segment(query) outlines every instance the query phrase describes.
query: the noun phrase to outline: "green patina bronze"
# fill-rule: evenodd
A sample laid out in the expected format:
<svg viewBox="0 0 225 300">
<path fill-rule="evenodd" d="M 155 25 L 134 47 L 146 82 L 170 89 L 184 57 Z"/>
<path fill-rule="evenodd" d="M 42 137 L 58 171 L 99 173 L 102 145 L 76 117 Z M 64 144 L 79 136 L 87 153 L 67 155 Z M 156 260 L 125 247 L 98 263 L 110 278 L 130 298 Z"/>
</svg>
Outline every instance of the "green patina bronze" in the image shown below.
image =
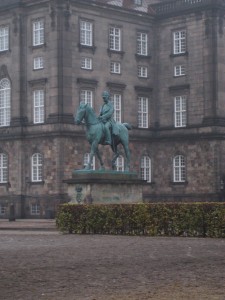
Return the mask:
<svg viewBox="0 0 225 300">
<path fill-rule="evenodd" d="M 104 102 L 101 108 L 98 118 L 91 106 L 87 104 L 82 101 L 79 106 L 79 107 L 75 116 L 75 122 L 78 126 L 83 120 L 86 126 L 86 131 L 87 139 L 91 146 L 90 156 L 90 160 L 84 170 L 90 170 L 94 155 L 96 155 L 100 161 L 101 169 L 104 169 L 104 164 L 98 148 L 98 144 L 105 145 L 110 145 L 112 150 L 114 154 L 112 161 L 112 168 L 115 169 L 116 165 L 115 166 L 116 160 L 120 154 L 118 151 L 118 145 L 121 143 L 124 149 L 126 158 L 125 165 L 125 171 L 130 171 L 130 161 L 129 138 L 128 131 L 132 127 L 127 123 L 120 123 L 116 122 L 113 118 L 114 108 L 112 103 L 110 100 L 110 96 L 108 92 L 104 91 L 102 95 Z"/>
</svg>

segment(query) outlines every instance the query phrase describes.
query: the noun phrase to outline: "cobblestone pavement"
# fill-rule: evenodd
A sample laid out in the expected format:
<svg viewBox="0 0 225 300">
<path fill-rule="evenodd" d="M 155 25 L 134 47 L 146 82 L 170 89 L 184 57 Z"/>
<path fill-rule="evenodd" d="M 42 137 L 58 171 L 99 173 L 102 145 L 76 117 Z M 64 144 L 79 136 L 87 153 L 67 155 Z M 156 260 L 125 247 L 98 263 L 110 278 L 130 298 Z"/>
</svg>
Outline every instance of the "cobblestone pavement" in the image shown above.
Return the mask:
<svg viewBox="0 0 225 300">
<path fill-rule="evenodd" d="M 2 230 L 0 234 L 0 300 L 7 300 L 104 300 L 140 300 L 144 299 L 167 300 L 185 299 L 198 300 L 225 300 L 225 239 L 169 238 L 133 237 L 121 236 L 81 235 L 65 235 L 52 231 L 12 231 Z"/>
</svg>

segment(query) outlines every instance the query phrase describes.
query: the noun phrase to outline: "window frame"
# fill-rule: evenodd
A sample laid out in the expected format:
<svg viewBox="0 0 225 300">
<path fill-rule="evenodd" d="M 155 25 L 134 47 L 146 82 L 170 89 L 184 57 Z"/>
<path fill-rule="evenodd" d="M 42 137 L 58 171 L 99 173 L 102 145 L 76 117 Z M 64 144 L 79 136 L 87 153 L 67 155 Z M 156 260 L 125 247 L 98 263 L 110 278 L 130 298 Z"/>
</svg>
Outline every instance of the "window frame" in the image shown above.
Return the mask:
<svg viewBox="0 0 225 300">
<path fill-rule="evenodd" d="M 45 121 L 45 93 L 44 89 L 37 89 L 33 90 L 33 123 L 36 124 L 43 124 Z"/>
<path fill-rule="evenodd" d="M 138 128 L 149 128 L 149 98 L 145 96 L 138 96 Z M 145 101 L 145 105 L 144 103 Z"/>
<path fill-rule="evenodd" d="M 115 162 L 116 170 L 116 171 L 120 172 L 124 172 L 124 157 L 121 155 L 119 155 L 116 160 Z"/>
<path fill-rule="evenodd" d="M 114 108 L 114 112 L 113 117 L 114 115 L 114 120 L 121 123 L 122 117 L 122 97 L 121 93 L 115 93 L 117 92 L 113 93 L 111 100 L 113 104 Z"/>
<path fill-rule="evenodd" d="M 88 164 L 90 159 L 90 153 L 85 153 L 83 159 L 83 165 L 85 168 Z M 95 156 L 93 156 L 93 160 L 91 165 L 91 169 L 94 170 L 96 169 L 96 163 Z"/>
<path fill-rule="evenodd" d="M 182 183 L 186 182 L 186 161 L 184 156 L 182 155 L 177 155 L 173 157 L 173 182 L 176 183 Z"/>
<path fill-rule="evenodd" d="M 32 21 L 32 43 L 33 47 L 40 46 L 44 45 L 45 41 L 45 23 L 44 18 L 39 18 Z M 37 25 L 37 28 L 34 27 Z"/>
<path fill-rule="evenodd" d="M 11 118 L 11 83 L 9 79 L 7 78 L 2 78 L 0 81 L 0 127 L 3 127 L 10 126 Z"/>
<path fill-rule="evenodd" d="M 7 25 L 1 25 L 0 28 L 0 52 L 8 51 L 9 49 L 9 34 L 10 34 L 9 30 L 9 26 Z M 1 32 L 2 31 L 4 32 Z"/>
<path fill-rule="evenodd" d="M 136 43 L 137 43 L 136 47 L 137 47 L 136 51 L 137 55 L 144 56 L 148 56 L 148 33 L 146 32 L 138 31 L 137 34 Z M 143 38 L 144 37 L 146 38 Z"/>
<path fill-rule="evenodd" d="M 81 60 L 81 69 L 88 70 L 92 70 L 93 68 L 93 59 L 89 57 L 82 57 Z M 89 64 L 88 62 L 89 60 Z"/>
<path fill-rule="evenodd" d="M 186 74 L 186 70 L 185 65 L 175 65 L 174 68 L 174 77 L 176 77 L 185 76 Z"/>
<path fill-rule="evenodd" d="M 0 204 L 0 216 L 6 215 L 7 210 L 7 206 L 2 204 Z"/>
<path fill-rule="evenodd" d="M 34 57 L 33 64 L 33 69 L 36 70 L 43 69 L 44 67 L 44 61 L 43 56 L 37 56 L 39 57 Z"/>
<path fill-rule="evenodd" d="M 87 104 L 90 105 L 93 109 L 93 91 L 91 89 L 87 89 L 83 88 L 80 91 L 80 102 L 84 101 L 86 105 Z"/>
<path fill-rule="evenodd" d="M 0 184 L 4 184 L 8 182 L 8 171 L 9 173 L 8 164 L 8 155 L 6 153 L 2 152 L 0 154 Z"/>
<path fill-rule="evenodd" d="M 30 214 L 33 215 L 40 215 L 40 204 L 36 203 L 31 203 L 30 210 Z M 34 206 L 35 208 L 33 211 Z"/>
<path fill-rule="evenodd" d="M 93 22 L 88 20 L 84 20 L 82 18 L 79 22 L 80 30 L 80 45 L 89 47 L 93 47 Z M 87 25 L 90 25 L 90 28 L 87 28 Z M 83 27 L 81 26 L 86 25 Z"/>
<path fill-rule="evenodd" d="M 120 62 L 112 61 L 110 63 L 110 73 L 113 74 L 121 74 L 121 64 Z"/>
<path fill-rule="evenodd" d="M 176 55 L 182 54 L 186 53 L 187 49 L 187 33 L 186 29 L 181 29 L 179 30 L 173 31 L 173 54 Z M 185 34 L 184 35 L 184 36 L 181 35 Z M 177 37 L 175 36 L 178 35 Z"/>
<path fill-rule="evenodd" d="M 116 51 L 120 52 L 122 49 L 122 29 L 118 26 L 110 26 L 109 29 L 109 50 L 112 51 Z"/>
<path fill-rule="evenodd" d="M 40 153 L 34 153 L 31 157 L 31 181 L 34 182 L 42 182 L 43 180 L 43 155 Z M 36 162 L 33 160 L 36 159 Z"/>
<path fill-rule="evenodd" d="M 152 164 L 151 159 L 148 155 L 144 155 L 141 157 L 140 166 L 140 171 L 141 179 L 145 180 L 149 183 L 153 182 L 152 181 Z"/>
<path fill-rule="evenodd" d="M 138 77 L 141 78 L 148 78 L 148 68 L 149 67 L 145 66 L 138 65 Z"/>
<path fill-rule="evenodd" d="M 174 99 L 174 124 L 175 128 L 183 128 L 187 126 L 187 97 L 184 95 L 180 96 L 175 96 Z"/>
</svg>

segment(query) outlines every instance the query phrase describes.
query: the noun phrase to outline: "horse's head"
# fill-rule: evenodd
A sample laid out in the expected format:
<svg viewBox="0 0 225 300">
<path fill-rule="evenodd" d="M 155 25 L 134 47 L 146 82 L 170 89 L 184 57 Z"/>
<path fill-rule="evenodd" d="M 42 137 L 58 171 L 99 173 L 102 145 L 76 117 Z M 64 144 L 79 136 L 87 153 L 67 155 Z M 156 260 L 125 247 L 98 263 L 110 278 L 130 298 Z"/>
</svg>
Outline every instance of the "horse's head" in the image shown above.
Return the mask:
<svg viewBox="0 0 225 300">
<path fill-rule="evenodd" d="M 87 104 L 86 105 L 84 101 L 83 100 L 80 104 L 75 117 L 74 120 L 75 120 L 75 124 L 79 125 L 79 123 L 80 125 L 85 116 Z"/>
</svg>

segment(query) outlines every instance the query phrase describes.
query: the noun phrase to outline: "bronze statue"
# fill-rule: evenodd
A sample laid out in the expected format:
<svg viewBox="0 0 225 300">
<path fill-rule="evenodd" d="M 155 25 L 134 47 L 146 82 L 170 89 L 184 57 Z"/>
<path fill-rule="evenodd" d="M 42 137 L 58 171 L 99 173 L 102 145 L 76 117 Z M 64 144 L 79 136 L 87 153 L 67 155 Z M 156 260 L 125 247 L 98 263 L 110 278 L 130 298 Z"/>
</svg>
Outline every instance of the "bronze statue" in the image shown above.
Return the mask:
<svg viewBox="0 0 225 300">
<path fill-rule="evenodd" d="M 87 139 L 91 146 L 90 157 L 89 162 L 85 168 L 86 170 L 90 170 L 94 154 L 96 154 L 100 162 L 101 169 L 104 169 L 104 164 L 98 149 L 98 144 L 105 145 L 110 145 L 114 154 L 112 161 L 112 167 L 114 170 L 116 166 L 115 163 L 120 154 L 118 151 L 117 146 L 121 143 L 123 147 L 125 152 L 126 157 L 125 164 L 125 171 L 130 171 L 130 160 L 129 139 L 128 130 L 131 130 L 131 125 L 127 123 L 122 123 L 116 122 L 113 118 L 113 114 L 114 110 L 112 102 L 110 100 L 110 96 L 108 92 L 104 90 L 103 97 L 104 103 L 100 111 L 100 115 L 97 117 L 94 111 L 90 105 L 86 104 L 82 101 L 77 111 L 75 118 L 75 122 L 77 125 L 81 124 L 83 120 L 86 126 L 86 133 Z"/>
</svg>

